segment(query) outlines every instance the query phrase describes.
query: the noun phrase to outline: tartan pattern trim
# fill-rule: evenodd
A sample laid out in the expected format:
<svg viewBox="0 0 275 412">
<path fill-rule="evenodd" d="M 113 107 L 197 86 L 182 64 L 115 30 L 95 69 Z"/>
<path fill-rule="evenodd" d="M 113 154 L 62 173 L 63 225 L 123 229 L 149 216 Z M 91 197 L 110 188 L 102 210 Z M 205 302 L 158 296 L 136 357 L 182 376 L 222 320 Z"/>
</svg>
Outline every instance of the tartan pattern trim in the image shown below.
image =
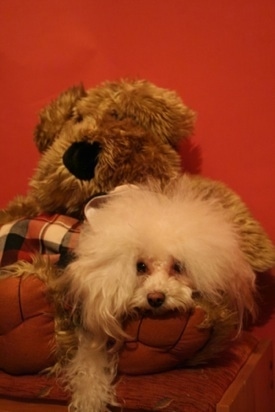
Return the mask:
<svg viewBox="0 0 275 412">
<path fill-rule="evenodd" d="M 14 263 L 19 260 L 25 260 L 31 262 L 35 254 L 45 255 L 50 258 L 53 262 L 57 262 L 62 254 L 72 251 L 75 247 L 78 241 L 81 224 L 79 220 L 68 216 L 57 214 L 51 215 L 43 214 L 34 218 L 28 219 L 24 218 L 11 222 L 0 227 L 0 266 L 5 266 Z"/>
</svg>

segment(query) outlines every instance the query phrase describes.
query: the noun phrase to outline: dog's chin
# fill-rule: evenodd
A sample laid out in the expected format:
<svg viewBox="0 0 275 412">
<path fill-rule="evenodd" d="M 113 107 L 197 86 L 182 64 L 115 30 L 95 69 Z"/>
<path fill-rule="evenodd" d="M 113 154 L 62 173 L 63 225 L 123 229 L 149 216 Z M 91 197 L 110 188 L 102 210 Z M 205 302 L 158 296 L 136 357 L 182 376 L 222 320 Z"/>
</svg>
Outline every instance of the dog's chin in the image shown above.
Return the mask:
<svg viewBox="0 0 275 412">
<path fill-rule="evenodd" d="M 174 308 L 165 307 L 162 307 L 158 308 L 151 308 L 145 309 L 142 311 L 139 312 L 144 316 L 152 317 L 153 318 L 157 318 L 162 317 L 166 315 L 170 315 L 169 316 L 175 313 L 186 313 L 187 311 L 191 311 L 191 308 L 187 309 L 189 310 L 182 308 L 178 307 Z"/>
</svg>

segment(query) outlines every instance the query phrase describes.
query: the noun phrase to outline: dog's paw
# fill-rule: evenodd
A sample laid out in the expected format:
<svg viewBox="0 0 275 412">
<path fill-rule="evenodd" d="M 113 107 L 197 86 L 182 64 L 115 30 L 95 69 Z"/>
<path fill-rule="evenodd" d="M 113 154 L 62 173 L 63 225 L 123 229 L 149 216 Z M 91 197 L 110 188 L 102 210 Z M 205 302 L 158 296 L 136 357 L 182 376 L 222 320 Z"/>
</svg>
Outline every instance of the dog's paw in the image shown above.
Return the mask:
<svg viewBox="0 0 275 412">
<path fill-rule="evenodd" d="M 106 410 L 105 408 L 101 409 L 98 409 L 96 405 L 89 405 L 77 402 L 77 404 L 73 403 L 71 403 L 68 407 L 68 412 L 106 412 Z"/>
</svg>

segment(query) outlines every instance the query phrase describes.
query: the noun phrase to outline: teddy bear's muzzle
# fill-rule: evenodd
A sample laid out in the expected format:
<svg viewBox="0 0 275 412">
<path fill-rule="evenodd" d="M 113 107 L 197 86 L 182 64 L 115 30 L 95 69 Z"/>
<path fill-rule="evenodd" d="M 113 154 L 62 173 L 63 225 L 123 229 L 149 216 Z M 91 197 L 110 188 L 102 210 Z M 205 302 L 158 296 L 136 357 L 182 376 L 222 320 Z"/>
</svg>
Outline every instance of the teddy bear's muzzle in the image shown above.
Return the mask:
<svg viewBox="0 0 275 412">
<path fill-rule="evenodd" d="M 73 143 L 65 152 L 63 156 L 63 163 L 68 170 L 77 178 L 81 180 L 91 180 L 94 176 L 95 168 L 97 164 L 99 154 L 101 150 L 101 145 L 97 142 L 90 143 L 86 141 Z"/>
</svg>

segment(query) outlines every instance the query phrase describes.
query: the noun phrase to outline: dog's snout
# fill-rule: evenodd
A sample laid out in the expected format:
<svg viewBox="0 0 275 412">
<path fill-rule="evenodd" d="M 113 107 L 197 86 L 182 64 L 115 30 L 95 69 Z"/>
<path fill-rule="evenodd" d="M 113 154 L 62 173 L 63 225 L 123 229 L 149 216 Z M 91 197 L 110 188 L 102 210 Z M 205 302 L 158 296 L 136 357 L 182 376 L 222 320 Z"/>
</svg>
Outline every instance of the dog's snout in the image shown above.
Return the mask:
<svg viewBox="0 0 275 412">
<path fill-rule="evenodd" d="M 152 292 L 147 295 L 147 300 L 150 306 L 154 308 L 160 307 L 164 302 L 165 300 L 165 294 L 161 292 Z"/>
</svg>

